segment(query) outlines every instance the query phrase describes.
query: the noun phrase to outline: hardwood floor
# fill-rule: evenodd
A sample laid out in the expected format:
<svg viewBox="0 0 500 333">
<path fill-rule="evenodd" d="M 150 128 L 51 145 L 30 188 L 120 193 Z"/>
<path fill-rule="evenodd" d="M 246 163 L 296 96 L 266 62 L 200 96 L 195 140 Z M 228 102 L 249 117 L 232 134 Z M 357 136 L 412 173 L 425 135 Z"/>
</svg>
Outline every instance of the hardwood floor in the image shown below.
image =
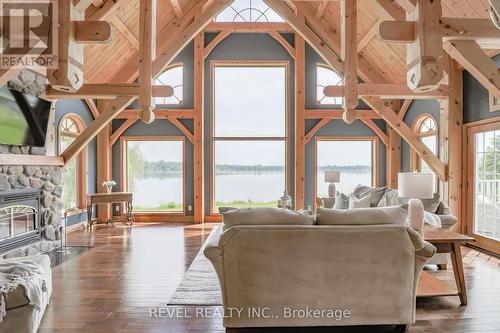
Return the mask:
<svg viewBox="0 0 500 333">
<path fill-rule="evenodd" d="M 39 333 L 81 333 L 120 332 L 131 333 L 224 332 L 221 318 L 150 318 L 150 308 L 164 308 L 213 226 L 209 224 L 202 225 L 164 224 L 137 224 L 132 227 L 118 225 L 114 229 L 99 225 L 94 232 L 79 231 L 69 234 L 68 245 L 93 245 L 93 249 L 74 260 L 70 260 L 55 268 L 53 277 L 54 289 L 51 301 L 41 325 Z M 457 296 L 417 300 L 417 321 L 409 332 L 500 332 L 500 260 L 465 247 L 463 252 L 469 299 L 469 306 L 461 307 Z M 254 329 L 236 330 L 244 332 L 396 332 L 396 327 L 366 327 L 344 328 L 289 329 Z M 432 272 L 453 286 L 453 272 L 450 268 L 446 271 Z M 215 311 L 220 307 L 207 307 L 207 311 Z"/>
</svg>

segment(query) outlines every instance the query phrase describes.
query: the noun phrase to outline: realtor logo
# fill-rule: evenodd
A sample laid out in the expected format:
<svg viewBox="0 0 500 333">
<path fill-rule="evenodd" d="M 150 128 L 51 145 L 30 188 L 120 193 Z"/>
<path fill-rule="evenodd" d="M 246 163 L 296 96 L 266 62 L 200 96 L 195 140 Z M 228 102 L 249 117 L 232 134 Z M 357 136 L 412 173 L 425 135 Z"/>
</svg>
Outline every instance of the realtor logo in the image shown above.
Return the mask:
<svg viewBox="0 0 500 333">
<path fill-rule="evenodd" d="M 43 66 L 47 68 L 57 68 L 57 26 L 58 22 L 57 7 L 57 0 L 0 0 L 0 24 L 2 35 L 0 39 L 0 68 L 4 69 L 32 67 Z"/>
</svg>

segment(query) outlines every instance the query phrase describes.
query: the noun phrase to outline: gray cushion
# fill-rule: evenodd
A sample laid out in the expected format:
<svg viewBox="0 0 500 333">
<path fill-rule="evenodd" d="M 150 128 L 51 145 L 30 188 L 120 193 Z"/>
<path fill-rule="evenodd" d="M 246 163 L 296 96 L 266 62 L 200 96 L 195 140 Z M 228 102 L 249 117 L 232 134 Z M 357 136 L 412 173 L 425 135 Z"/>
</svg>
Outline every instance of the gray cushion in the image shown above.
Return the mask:
<svg viewBox="0 0 500 333">
<path fill-rule="evenodd" d="M 348 197 L 343 193 L 337 192 L 336 196 L 335 197 L 335 202 L 333 208 L 336 209 L 348 209 L 349 207 L 349 197 Z"/>
<path fill-rule="evenodd" d="M 407 204 L 410 198 L 400 198 L 398 195 L 398 191 L 394 189 L 388 189 L 380 201 L 378 207 L 398 206 Z M 440 204 L 440 197 L 439 193 L 435 193 L 433 199 L 421 199 L 425 211 L 432 213 L 436 213 Z"/>
<path fill-rule="evenodd" d="M 369 186 L 359 185 L 353 190 L 352 194 L 358 198 L 360 198 L 364 197 L 369 194 L 371 194 L 371 198 L 370 205 L 372 207 L 377 207 L 377 206 L 384 195 L 387 189 L 387 186 L 381 187 L 376 187 L 374 188 Z"/>
<path fill-rule="evenodd" d="M 316 224 L 321 225 L 363 225 L 386 224 L 395 224 L 404 225 L 408 214 L 407 210 L 400 206 L 395 206 L 391 207 L 387 207 L 363 208 L 347 210 L 342 210 L 319 208 L 317 209 Z"/>
<path fill-rule="evenodd" d="M 454 216 L 450 214 L 446 214 L 448 215 L 438 215 L 441 221 L 441 227 L 445 229 L 449 229 L 450 228 L 458 222 L 458 219 Z"/>
<path fill-rule="evenodd" d="M 227 211 L 223 213 L 223 231 L 233 226 L 242 225 L 314 225 L 314 217 L 306 214 L 282 208 L 268 207 L 255 207 L 253 208 L 241 208 Z"/>
</svg>

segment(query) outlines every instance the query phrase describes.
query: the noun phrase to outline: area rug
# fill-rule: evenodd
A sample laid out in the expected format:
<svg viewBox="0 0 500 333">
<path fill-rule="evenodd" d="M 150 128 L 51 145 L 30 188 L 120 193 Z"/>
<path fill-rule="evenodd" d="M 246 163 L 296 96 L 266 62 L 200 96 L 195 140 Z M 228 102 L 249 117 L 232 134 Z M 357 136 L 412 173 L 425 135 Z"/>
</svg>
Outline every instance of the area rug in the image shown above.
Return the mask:
<svg viewBox="0 0 500 333">
<path fill-rule="evenodd" d="M 181 282 L 168 303 L 168 305 L 211 306 L 218 306 L 222 305 L 221 291 L 216 273 L 211 263 L 203 254 L 206 242 L 205 242 L 198 253 L 190 266 L 186 272 Z M 211 232 L 215 232 L 216 228 Z"/>
</svg>

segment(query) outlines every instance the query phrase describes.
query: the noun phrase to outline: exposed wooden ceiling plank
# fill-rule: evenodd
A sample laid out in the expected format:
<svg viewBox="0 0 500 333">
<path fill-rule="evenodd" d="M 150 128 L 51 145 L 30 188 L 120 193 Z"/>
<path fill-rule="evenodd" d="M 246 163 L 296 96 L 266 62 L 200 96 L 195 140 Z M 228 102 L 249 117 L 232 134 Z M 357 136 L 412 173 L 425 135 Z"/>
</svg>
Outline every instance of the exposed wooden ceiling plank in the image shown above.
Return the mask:
<svg viewBox="0 0 500 333">
<path fill-rule="evenodd" d="M 362 51 L 370 42 L 374 38 L 377 36 L 379 29 L 379 25 L 382 21 L 383 20 L 379 18 L 358 42 L 357 47 L 357 51 L 358 53 Z"/>
<path fill-rule="evenodd" d="M 110 22 L 114 27 L 127 41 L 134 49 L 139 50 L 139 40 L 134 34 L 123 22 L 118 16 L 112 16 L 114 17 L 110 17 Z"/>
</svg>

